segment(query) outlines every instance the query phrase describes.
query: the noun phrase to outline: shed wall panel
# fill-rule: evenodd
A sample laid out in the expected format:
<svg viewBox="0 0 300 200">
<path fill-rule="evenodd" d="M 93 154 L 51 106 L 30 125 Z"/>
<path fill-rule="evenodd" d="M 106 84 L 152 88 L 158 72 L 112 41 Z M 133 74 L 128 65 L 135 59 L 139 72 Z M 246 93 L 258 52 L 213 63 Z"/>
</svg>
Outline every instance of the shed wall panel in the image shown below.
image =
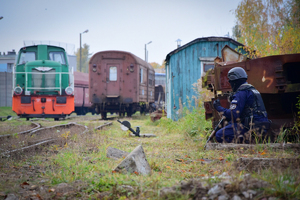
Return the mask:
<svg viewBox="0 0 300 200">
<path fill-rule="evenodd" d="M 197 80 L 200 79 L 202 74 L 200 57 L 214 57 L 221 56 L 221 51 L 224 46 L 227 45 L 234 49 L 238 47 L 237 45 L 229 41 L 202 41 L 191 45 L 175 53 L 170 57 L 168 65 L 166 67 L 167 77 L 167 88 L 168 90 L 166 94 L 167 98 L 167 110 L 168 116 L 174 120 L 178 120 L 181 116 L 180 108 L 185 107 L 192 109 L 196 106 L 194 97 L 199 98 L 199 96 L 195 90 L 193 84 L 197 83 Z"/>
</svg>

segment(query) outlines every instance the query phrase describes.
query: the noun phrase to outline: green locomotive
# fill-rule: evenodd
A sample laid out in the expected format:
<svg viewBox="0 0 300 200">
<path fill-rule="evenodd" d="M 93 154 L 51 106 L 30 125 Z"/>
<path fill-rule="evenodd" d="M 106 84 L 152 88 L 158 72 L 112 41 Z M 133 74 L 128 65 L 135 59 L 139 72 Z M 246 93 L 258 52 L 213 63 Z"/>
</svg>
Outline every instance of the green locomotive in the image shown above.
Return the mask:
<svg viewBox="0 0 300 200">
<path fill-rule="evenodd" d="M 33 117 L 52 118 L 59 119 L 57 118 L 65 117 L 74 111 L 74 76 L 72 71 L 69 67 L 67 56 L 65 49 L 60 47 L 48 45 L 36 45 L 32 46 L 27 46 L 20 49 L 17 58 L 13 74 L 13 102 L 12 109 L 17 115 L 28 119 Z"/>
</svg>

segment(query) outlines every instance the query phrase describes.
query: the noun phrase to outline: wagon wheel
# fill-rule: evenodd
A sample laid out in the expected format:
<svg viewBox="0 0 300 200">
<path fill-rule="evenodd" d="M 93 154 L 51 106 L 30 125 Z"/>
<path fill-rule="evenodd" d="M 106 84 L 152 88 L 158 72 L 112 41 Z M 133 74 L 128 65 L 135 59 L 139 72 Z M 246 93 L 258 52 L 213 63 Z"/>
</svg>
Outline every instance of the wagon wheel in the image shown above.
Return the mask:
<svg viewBox="0 0 300 200">
<path fill-rule="evenodd" d="M 127 117 L 131 117 L 132 116 L 132 112 L 131 111 L 127 111 Z"/>
<path fill-rule="evenodd" d="M 87 112 L 85 108 L 83 106 L 81 109 L 81 115 L 86 115 Z"/>
<path fill-rule="evenodd" d="M 146 111 L 146 108 L 143 104 L 140 108 L 140 113 L 141 115 L 145 115 Z"/>
<path fill-rule="evenodd" d="M 126 109 L 127 117 L 131 117 L 133 112 L 132 111 L 132 107 L 130 106 Z"/>
<path fill-rule="evenodd" d="M 101 115 L 102 119 L 107 119 L 107 112 L 101 112 Z"/>
</svg>

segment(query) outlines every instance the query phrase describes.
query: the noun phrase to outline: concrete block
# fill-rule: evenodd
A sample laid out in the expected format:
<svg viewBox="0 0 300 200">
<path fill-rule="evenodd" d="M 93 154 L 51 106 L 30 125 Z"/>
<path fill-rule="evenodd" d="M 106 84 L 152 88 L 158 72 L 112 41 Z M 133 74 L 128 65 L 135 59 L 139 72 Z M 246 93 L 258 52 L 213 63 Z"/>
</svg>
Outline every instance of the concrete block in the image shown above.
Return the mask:
<svg viewBox="0 0 300 200">
<path fill-rule="evenodd" d="M 130 153 L 117 149 L 112 147 L 108 147 L 107 150 L 107 154 L 105 155 L 109 158 L 118 159 L 124 157 L 125 157 Z"/>
<path fill-rule="evenodd" d="M 124 173 L 133 173 L 145 175 L 149 175 L 151 173 L 151 169 L 146 157 L 145 153 L 141 145 L 140 145 L 137 147 L 128 155 L 126 157 L 114 170 L 114 171 Z"/>
</svg>

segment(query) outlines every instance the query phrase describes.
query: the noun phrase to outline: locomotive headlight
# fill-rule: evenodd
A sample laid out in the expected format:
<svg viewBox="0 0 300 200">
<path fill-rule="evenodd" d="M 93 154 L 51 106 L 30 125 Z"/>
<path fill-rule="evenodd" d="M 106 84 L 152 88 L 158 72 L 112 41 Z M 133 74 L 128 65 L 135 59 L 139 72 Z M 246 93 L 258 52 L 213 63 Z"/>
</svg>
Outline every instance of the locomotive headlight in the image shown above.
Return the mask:
<svg viewBox="0 0 300 200">
<path fill-rule="evenodd" d="M 67 87 L 65 90 L 66 94 L 68 95 L 72 95 L 73 93 L 73 89 L 71 87 Z"/>
<path fill-rule="evenodd" d="M 21 87 L 20 86 L 16 86 L 18 87 L 15 87 L 14 92 L 14 94 L 19 95 L 21 95 L 22 91 L 23 91 Z"/>
</svg>

